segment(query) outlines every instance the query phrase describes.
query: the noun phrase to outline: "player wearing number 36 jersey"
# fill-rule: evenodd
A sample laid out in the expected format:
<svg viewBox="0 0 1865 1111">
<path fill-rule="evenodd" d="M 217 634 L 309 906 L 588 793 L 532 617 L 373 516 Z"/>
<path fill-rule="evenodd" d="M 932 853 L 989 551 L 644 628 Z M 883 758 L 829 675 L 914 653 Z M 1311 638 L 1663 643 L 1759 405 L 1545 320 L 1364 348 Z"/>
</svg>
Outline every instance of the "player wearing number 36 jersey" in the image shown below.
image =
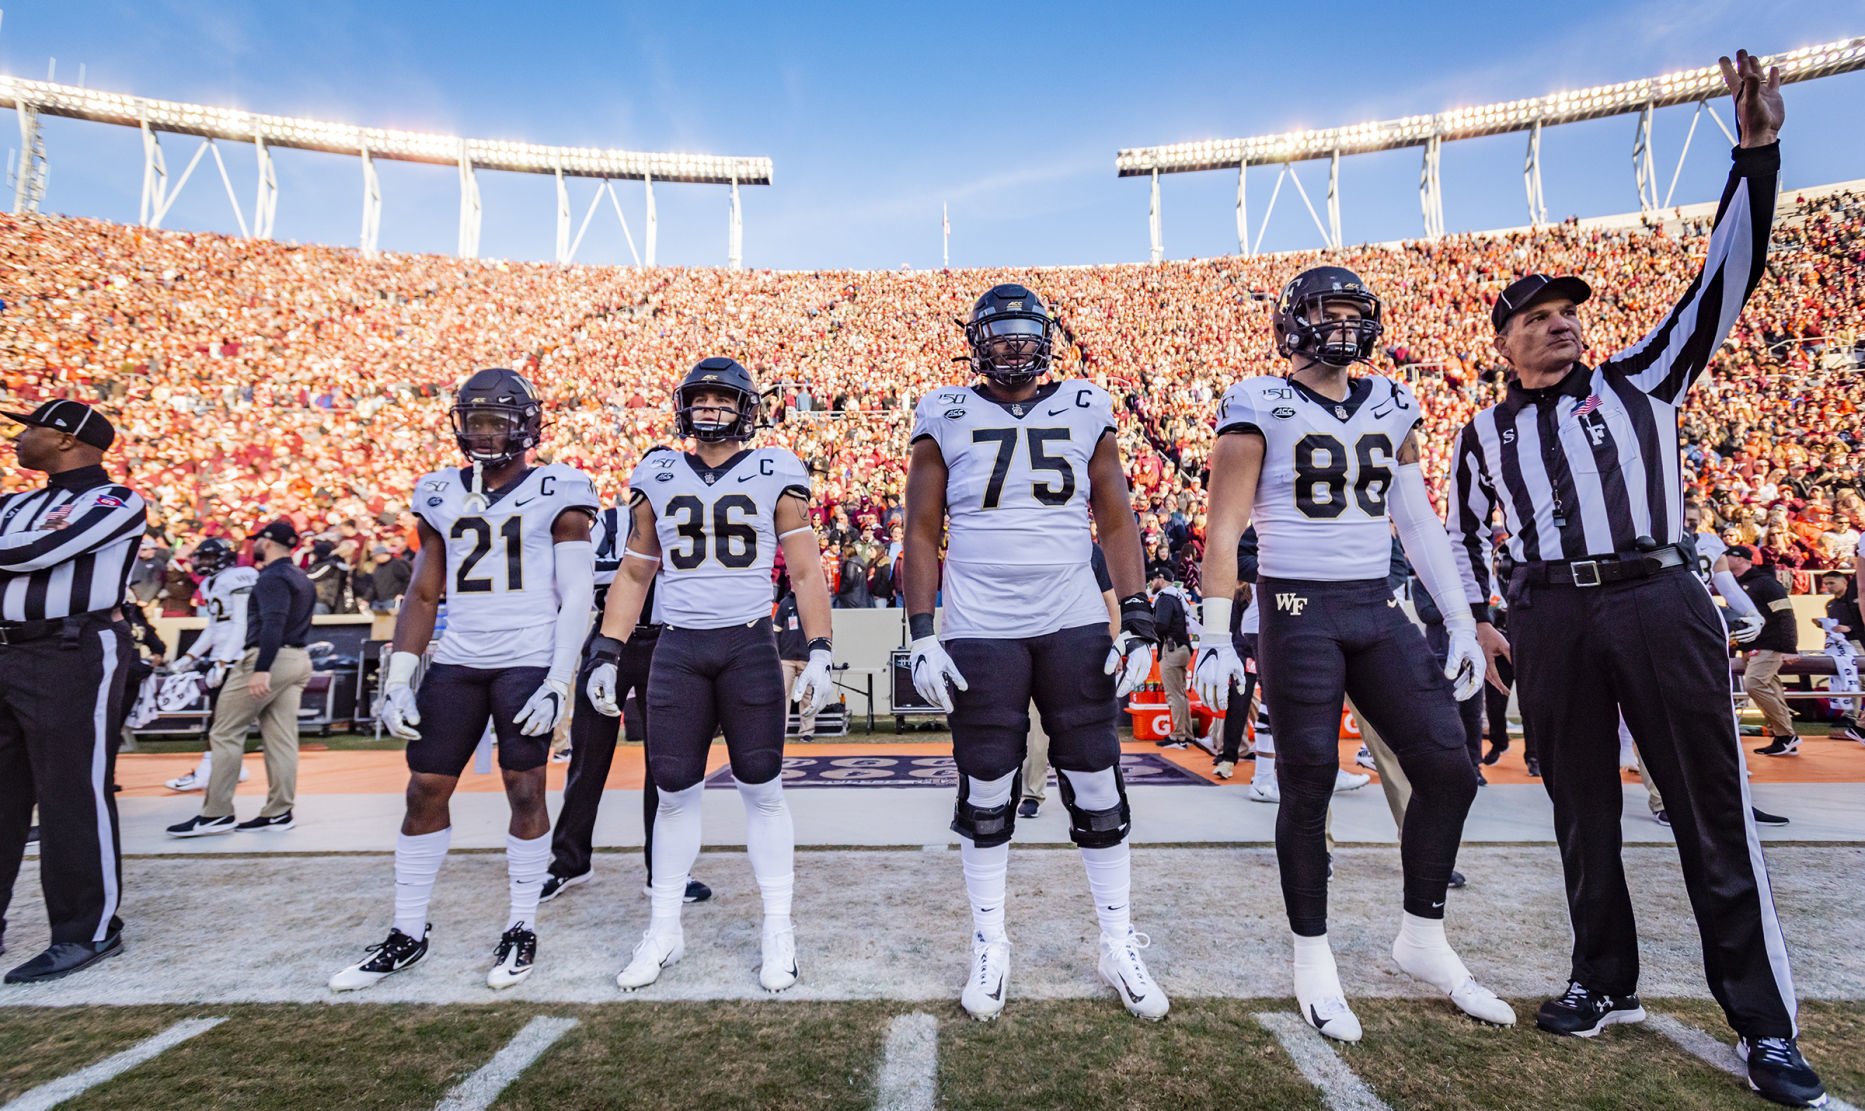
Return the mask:
<svg viewBox="0 0 1865 1111">
<path fill-rule="evenodd" d="M 1327 1036 L 1357 1042 L 1362 1030 L 1344 998 L 1327 935 L 1327 861 L 1324 825 L 1338 770 L 1338 724 L 1345 695 L 1388 742 L 1414 789 L 1401 834 L 1405 914 L 1392 955 L 1403 970 L 1443 990 L 1465 1012 L 1494 1023 L 1513 1023 L 1512 1009 L 1474 981 L 1444 938 L 1443 909 L 1464 820 L 1478 787 L 1455 703 L 1480 689 L 1482 657 L 1445 534 L 1424 487 L 1415 435 L 1418 404 L 1406 386 L 1385 377 L 1348 375 L 1352 363 L 1367 361 L 1382 330 L 1379 300 L 1349 270 L 1324 266 L 1301 273 L 1283 290 L 1275 314 L 1279 353 L 1289 360 L 1288 376 L 1251 378 L 1232 387 L 1218 405 L 1203 583 L 1207 599 L 1193 681 L 1204 700 L 1222 708 L 1243 670 L 1228 636 L 1238 537 L 1253 518 L 1259 535 L 1259 671 L 1264 700 L 1276 728 L 1276 773 L 1281 799 L 1276 831 L 1279 872 L 1293 937 L 1295 994 L 1303 1017 Z M 1438 603 L 1451 638 L 1449 660 L 1441 667 L 1385 582 L 1394 524 L 1410 561 Z"/>
<path fill-rule="evenodd" d="M 746 812 L 747 853 L 764 902 L 760 984 L 773 993 L 792 986 L 800 975 L 791 918 L 794 834 L 780 776 L 788 706 L 771 620 L 774 560 L 780 545 L 796 590 L 811 657 L 793 692 L 807 711 L 833 697 L 830 605 L 817 540 L 808 518 L 809 482 L 800 460 L 786 449 L 745 447 L 757 428 L 760 395 L 747 369 L 729 358 L 709 358 L 698 363 L 674 393 L 677 431 L 695 442 L 693 452 L 654 451 L 642 459 L 630 479 L 632 526 L 621 566 L 609 591 L 587 692 L 598 711 L 618 715 L 615 687 L 623 646 L 636 632 L 650 581 L 663 625 L 647 682 L 647 762 L 660 797 L 652 844 L 651 920 L 616 984 L 627 991 L 647 986 L 684 954 L 680 908 L 700 846 L 703 778 L 715 728 L 723 728 L 733 776 Z"/>
<path fill-rule="evenodd" d="M 393 735 L 405 739 L 410 776 L 406 813 L 396 845 L 394 928 L 366 959 L 331 978 L 333 990 L 363 989 L 426 955 L 428 899 L 451 838 L 449 802 L 460 775 L 490 722 L 498 738 L 498 756 L 512 815 L 506 840 L 511 902 L 506 927 L 495 949 L 488 986 L 506 988 L 528 977 L 536 955 L 536 912 L 550 857 L 545 771 L 551 733 L 565 712 L 593 599 L 593 552 L 589 532 L 599 504 L 588 476 L 564 465 L 532 466 L 529 455 L 541 439 L 542 407 L 530 382 L 509 369 L 478 370 L 459 387 L 451 413 L 456 440 L 470 465 L 433 472 L 417 482 L 411 504 L 419 520 L 420 545 L 382 685 L 381 720 Z M 448 604 L 448 624 L 416 691 L 412 681 L 432 637 L 442 596 Z"/>
<path fill-rule="evenodd" d="M 1169 1002 L 1139 956 L 1149 940 L 1130 925 L 1129 807 L 1119 769 L 1115 698 L 1143 682 L 1152 665 L 1155 639 L 1138 536 L 1116 440 L 1111 398 L 1088 381 L 1037 381 L 1049 368 L 1053 324 L 1037 295 L 1020 285 L 998 285 L 978 299 L 966 328 L 973 371 L 987 382 L 936 390 L 917 405 L 907 486 L 904 585 L 908 601 L 913 681 L 920 694 L 949 713 L 960 788 L 951 829 L 960 835 L 966 888 L 973 914 L 972 960 L 961 1003 L 976 1019 L 995 1019 L 1004 1005 L 1010 949 L 1005 930 L 1006 873 L 1032 700 L 1040 714 L 1101 927 L 1099 974 L 1136 1016 L 1161 1018 Z M 1122 604 L 1118 646 L 1110 640 L 1106 607 L 1092 565 L 1091 511 Z M 934 636 L 933 601 L 943 588 L 944 627 Z M 938 564 L 942 532 L 948 537 L 943 577 Z"/>
</svg>

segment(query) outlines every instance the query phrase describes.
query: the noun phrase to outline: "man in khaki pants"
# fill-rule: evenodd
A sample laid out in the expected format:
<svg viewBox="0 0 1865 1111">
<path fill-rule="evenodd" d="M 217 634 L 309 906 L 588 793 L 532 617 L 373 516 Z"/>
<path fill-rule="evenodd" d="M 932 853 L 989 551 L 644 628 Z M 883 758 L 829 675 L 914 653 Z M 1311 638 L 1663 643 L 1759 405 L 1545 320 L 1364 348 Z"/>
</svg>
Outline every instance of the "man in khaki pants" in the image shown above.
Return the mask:
<svg viewBox="0 0 1865 1111">
<path fill-rule="evenodd" d="M 1797 756 L 1799 744 L 1779 673 L 1785 658 L 1795 654 L 1799 643 L 1790 597 L 1771 570 L 1754 566 L 1752 550 L 1744 545 L 1732 545 L 1725 552 L 1729 568 L 1766 622 L 1760 635 L 1746 645 L 1749 650 L 1743 681 L 1744 689 L 1764 718 L 1770 743 L 1753 751 L 1766 756 Z"/>
<path fill-rule="evenodd" d="M 193 837 L 239 831 L 280 831 L 292 829 L 298 759 L 298 711 L 312 667 L 305 646 L 310 635 L 316 593 L 308 577 L 289 560 L 299 537 L 290 522 L 282 519 L 266 526 L 255 535 L 254 557 L 261 569 L 249 606 L 244 655 L 225 678 L 209 740 L 215 763 L 199 815 L 167 829 L 173 837 Z M 233 803 L 247 731 L 256 720 L 260 725 L 268 784 L 267 800 L 257 817 L 236 825 Z"/>
<path fill-rule="evenodd" d="M 1189 669 L 1192 657 L 1187 600 L 1177 584 L 1167 582 L 1162 575 L 1155 575 L 1151 585 L 1155 596 L 1154 609 L 1156 626 L 1160 639 L 1158 658 L 1161 678 L 1170 712 L 1170 733 L 1164 745 L 1182 747 L 1192 739 L 1193 724 L 1189 699 Z"/>
</svg>

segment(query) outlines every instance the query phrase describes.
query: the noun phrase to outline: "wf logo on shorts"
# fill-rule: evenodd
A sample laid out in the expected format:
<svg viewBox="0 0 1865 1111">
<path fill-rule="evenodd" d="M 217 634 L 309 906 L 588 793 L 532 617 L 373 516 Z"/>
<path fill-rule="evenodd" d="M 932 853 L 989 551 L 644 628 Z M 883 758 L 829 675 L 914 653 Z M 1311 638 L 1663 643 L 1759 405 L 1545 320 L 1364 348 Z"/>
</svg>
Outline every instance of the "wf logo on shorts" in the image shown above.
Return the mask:
<svg viewBox="0 0 1865 1111">
<path fill-rule="evenodd" d="M 1292 593 L 1278 593 L 1275 597 L 1277 609 L 1299 617 L 1308 603 L 1308 598 Z"/>
</svg>

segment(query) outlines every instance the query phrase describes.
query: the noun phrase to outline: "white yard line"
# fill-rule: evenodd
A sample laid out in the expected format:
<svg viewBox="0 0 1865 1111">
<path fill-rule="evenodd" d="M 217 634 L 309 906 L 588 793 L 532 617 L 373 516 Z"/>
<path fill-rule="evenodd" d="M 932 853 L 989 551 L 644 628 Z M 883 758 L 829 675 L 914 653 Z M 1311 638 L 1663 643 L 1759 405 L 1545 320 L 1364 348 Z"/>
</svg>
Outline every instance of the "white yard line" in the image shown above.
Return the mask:
<svg viewBox="0 0 1865 1111">
<path fill-rule="evenodd" d="M 874 1108 L 878 1111 L 932 1111 L 936 1104 L 937 1022 L 933 1015 L 921 1012 L 897 1016 L 890 1023 L 875 1083 L 876 1093 Z"/>
<path fill-rule="evenodd" d="M 3 1106 L 0 1111 L 45 1111 L 88 1091 L 188 1040 L 215 1027 L 226 1020 L 222 1017 L 186 1019 L 139 1043 L 76 1072 L 28 1091 Z"/>
<path fill-rule="evenodd" d="M 1654 1014 L 1648 1016 L 1646 1024 L 1698 1059 L 1747 1083 L 1746 1067 L 1736 1054 L 1732 1044 L 1721 1041 L 1709 1034 L 1670 1015 Z M 1828 1111 L 1860 1111 L 1856 1106 L 1830 1093 L 1823 1107 Z"/>
<path fill-rule="evenodd" d="M 528 1023 L 482 1067 L 457 1085 L 436 1105 L 436 1111 L 482 1111 L 492 1105 L 500 1094 L 556 1042 L 579 1023 L 575 1018 L 537 1017 Z"/>
<path fill-rule="evenodd" d="M 1260 1013 L 1253 1017 L 1274 1035 L 1304 1077 L 1320 1091 L 1328 1107 L 1334 1111 L 1390 1111 L 1389 1107 L 1351 1069 L 1328 1044 L 1325 1037 L 1294 1014 Z"/>
</svg>

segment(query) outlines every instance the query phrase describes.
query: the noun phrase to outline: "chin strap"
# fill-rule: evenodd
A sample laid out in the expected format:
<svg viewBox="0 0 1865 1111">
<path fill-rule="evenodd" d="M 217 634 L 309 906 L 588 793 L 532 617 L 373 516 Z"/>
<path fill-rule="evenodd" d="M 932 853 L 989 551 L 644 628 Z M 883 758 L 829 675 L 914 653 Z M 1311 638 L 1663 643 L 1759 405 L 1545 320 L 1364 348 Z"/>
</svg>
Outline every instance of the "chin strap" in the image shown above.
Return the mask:
<svg viewBox="0 0 1865 1111">
<path fill-rule="evenodd" d="M 470 512 L 482 512 L 490 505 L 483 492 L 484 484 L 483 473 L 484 465 L 482 461 L 474 458 L 464 507 Z"/>
</svg>

